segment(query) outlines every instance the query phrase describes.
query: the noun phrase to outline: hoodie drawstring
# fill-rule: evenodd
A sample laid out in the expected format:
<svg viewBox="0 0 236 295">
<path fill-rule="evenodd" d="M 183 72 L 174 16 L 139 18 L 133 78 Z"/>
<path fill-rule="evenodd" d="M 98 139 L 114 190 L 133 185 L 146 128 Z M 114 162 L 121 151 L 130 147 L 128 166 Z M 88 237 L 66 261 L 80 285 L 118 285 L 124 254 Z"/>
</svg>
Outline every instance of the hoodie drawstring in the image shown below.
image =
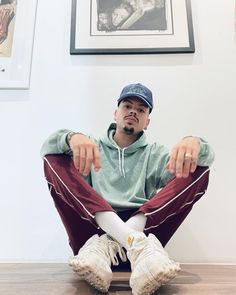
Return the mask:
<svg viewBox="0 0 236 295">
<path fill-rule="evenodd" d="M 126 175 L 125 170 L 125 161 L 124 156 L 125 148 L 124 148 L 120 151 L 122 151 L 122 167 L 123 177 L 125 178 Z"/>
<path fill-rule="evenodd" d="M 124 159 L 125 148 L 121 149 L 118 146 L 117 148 L 118 152 L 119 166 L 119 170 L 122 177 L 123 175 L 124 179 L 126 175 L 125 170 L 125 157 Z"/>
<path fill-rule="evenodd" d="M 122 166 L 121 161 L 120 149 L 117 147 L 119 159 L 119 169 L 121 176 L 122 174 L 122 169 L 121 164 Z"/>
</svg>

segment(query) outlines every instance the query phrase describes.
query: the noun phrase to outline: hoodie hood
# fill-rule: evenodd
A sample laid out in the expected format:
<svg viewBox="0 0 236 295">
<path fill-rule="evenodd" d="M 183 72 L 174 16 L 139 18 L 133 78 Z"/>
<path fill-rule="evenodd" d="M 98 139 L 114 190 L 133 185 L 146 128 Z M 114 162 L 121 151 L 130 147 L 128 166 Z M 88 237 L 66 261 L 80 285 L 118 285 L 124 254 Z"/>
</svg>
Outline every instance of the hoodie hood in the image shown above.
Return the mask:
<svg viewBox="0 0 236 295">
<path fill-rule="evenodd" d="M 114 140 L 113 137 L 115 133 L 116 129 L 116 125 L 117 124 L 113 123 L 109 126 L 107 133 L 101 140 L 102 143 L 111 149 L 117 151 L 118 157 L 119 170 L 122 177 L 126 178 L 125 165 L 125 155 L 131 154 L 136 152 L 139 148 L 144 148 L 147 144 L 146 140 L 146 136 L 143 131 L 140 134 L 139 138 L 132 144 L 127 147 L 123 148 L 120 148 Z"/>
<path fill-rule="evenodd" d="M 114 141 L 113 137 L 115 133 L 116 129 L 116 123 L 111 123 L 107 131 L 107 133 L 101 140 L 104 144 L 113 149 L 117 149 L 117 148 L 121 150 L 125 150 L 125 153 L 130 154 L 128 153 L 133 153 L 137 151 L 137 149 L 143 147 L 147 145 L 146 138 L 144 131 L 141 132 L 139 138 L 132 144 L 127 147 L 123 148 L 123 149 L 119 147 L 115 141 Z"/>
</svg>

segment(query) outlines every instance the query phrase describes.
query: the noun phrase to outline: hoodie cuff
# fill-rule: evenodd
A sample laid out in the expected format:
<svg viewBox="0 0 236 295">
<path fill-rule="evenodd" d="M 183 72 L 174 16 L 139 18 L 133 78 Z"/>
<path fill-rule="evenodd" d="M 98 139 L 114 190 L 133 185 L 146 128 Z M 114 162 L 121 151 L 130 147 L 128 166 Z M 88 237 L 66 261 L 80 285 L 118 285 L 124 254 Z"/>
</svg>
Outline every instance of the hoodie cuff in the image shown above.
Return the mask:
<svg viewBox="0 0 236 295">
<path fill-rule="evenodd" d="M 70 132 L 66 132 L 68 133 L 64 133 L 59 139 L 58 144 L 58 149 L 59 149 L 61 153 L 68 152 L 70 149 L 69 145 L 68 145 L 66 140 L 67 136 Z"/>
</svg>

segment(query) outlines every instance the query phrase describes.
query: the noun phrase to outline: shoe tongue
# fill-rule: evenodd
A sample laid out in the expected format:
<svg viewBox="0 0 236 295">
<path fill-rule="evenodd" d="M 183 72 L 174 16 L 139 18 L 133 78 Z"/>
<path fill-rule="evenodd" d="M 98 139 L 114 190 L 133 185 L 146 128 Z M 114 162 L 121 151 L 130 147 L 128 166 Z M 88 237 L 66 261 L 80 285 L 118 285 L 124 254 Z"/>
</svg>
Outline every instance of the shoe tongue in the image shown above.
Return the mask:
<svg viewBox="0 0 236 295">
<path fill-rule="evenodd" d="M 138 246 L 146 239 L 146 235 L 144 233 L 140 232 L 134 232 L 130 234 L 129 234 L 127 238 L 126 243 L 127 249 L 132 249 Z"/>
</svg>

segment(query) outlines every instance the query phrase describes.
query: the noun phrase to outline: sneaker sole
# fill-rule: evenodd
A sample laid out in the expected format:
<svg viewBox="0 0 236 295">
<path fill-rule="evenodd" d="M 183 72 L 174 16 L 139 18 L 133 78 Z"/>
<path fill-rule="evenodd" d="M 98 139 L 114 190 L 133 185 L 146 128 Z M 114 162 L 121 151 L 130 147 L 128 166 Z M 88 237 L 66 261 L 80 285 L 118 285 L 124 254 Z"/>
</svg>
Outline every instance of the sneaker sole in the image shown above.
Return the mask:
<svg viewBox="0 0 236 295">
<path fill-rule="evenodd" d="M 137 288 L 137 286 L 134 287 L 132 286 L 131 285 L 132 289 L 133 295 L 150 295 L 152 294 L 162 286 L 175 277 L 180 269 L 179 265 L 178 264 L 174 264 L 168 271 L 161 271 L 157 273 L 153 276 L 150 272 L 149 274 L 149 278 L 151 275 L 151 278 L 149 282 L 144 284 L 144 285 Z"/>
<path fill-rule="evenodd" d="M 108 292 L 112 278 L 112 273 L 108 273 L 104 276 L 101 272 L 98 276 L 98 273 L 96 272 L 96 268 L 92 268 L 91 266 L 85 265 L 81 265 L 78 263 L 73 269 L 79 276 L 82 279 L 86 281 L 92 286 L 98 290 L 104 293 Z M 109 277 L 109 279 L 106 278 Z"/>
</svg>

